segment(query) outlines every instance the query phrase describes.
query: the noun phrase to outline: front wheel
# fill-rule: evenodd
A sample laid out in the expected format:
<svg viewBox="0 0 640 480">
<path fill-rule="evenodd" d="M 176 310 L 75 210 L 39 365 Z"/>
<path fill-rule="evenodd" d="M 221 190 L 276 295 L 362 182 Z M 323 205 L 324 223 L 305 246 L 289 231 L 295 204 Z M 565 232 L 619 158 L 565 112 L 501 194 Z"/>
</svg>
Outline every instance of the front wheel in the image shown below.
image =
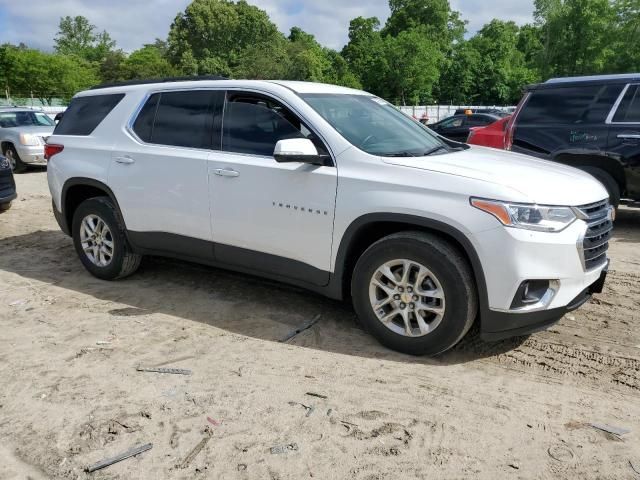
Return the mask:
<svg viewBox="0 0 640 480">
<path fill-rule="evenodd" d="M 354 308 L 365 328 L 385 346 L 404 353 L 416 355 L 436 355 L 453 347 L 469 330 L 476 316 L 478 307 L 477 295 L 470 266 L 458 249 L 448 242 L 435 235 L 421 232 L 402 232 L 385 237 L 372 245 L 365 251 L 356 264 L 351 286 Z"/>
<path fill-rule="evenodd" d="M 14 173 L 21 173 L 27 170 L 27 166 L 20 158 L 14 146 L 12 145 L 8 145 L 3 153 L 6 158 L 8 159 L 12 169 Z"/>
<path fill-rule="evenodd" d="M 136 271 L 141 261 L 141 255 L 134 253 L 128 244 L 123 226 L 118 219 L 114 205 L 108 197 L 97 197 L 86 200 L 79 205 L 74 214 L 72 225 L 72 233 L 75 249 L 84 267 L 93 275 L 103 280 L 113 280 L 130 275 Z"/>
</svg>

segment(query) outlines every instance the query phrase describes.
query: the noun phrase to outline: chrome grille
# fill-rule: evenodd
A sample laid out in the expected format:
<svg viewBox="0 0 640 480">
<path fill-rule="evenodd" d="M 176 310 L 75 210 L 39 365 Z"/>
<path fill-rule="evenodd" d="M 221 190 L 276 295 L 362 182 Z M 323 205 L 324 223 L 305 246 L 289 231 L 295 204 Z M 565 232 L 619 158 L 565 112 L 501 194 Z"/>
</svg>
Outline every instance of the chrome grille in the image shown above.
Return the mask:
<svg viewBox="0 0 640 480">
<path fill-rule="evenodd" d="M 588 226 L 583 239 L 579 246 L 582 263 L 585 270 L 590 270 L 605 264 L 608 260 L 606 255 L 609 245 L 609 241 L 612 235 L 613 224 L 611 214 L 611 208 L 608 201 L 602 201 L 577 207 L 578 214 L 582 219 L 586 221 Z"/>
</svg>

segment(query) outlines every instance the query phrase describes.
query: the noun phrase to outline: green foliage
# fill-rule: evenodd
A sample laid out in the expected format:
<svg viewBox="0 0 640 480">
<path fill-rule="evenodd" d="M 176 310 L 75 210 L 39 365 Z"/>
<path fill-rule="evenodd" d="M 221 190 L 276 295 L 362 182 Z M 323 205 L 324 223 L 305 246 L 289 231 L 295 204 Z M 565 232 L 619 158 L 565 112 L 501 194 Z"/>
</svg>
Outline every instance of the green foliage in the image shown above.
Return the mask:
<svg viewBox="0 0 640 480">
<path fill-rule="evenodd" d="M 16 48 L 10 45 L 3 45 L 0 49 L 0 70 L 2 74 L 1 80 L 9 94 L 18 94 L 24 96 L 32 95 L 49 105 L 54 97 L 71 98 L 77 91 L 85 89 L 99 81 L 94 67 L 86 61 L 70 56 L 58 54 L 47 54 L 37 50 Z"/>
<path fill-rule="evenodd" d="M 539 65 L 543 77 L 581 75 L 599 73 L 607 70 L 616 53 L 613 48 L 615 33 L 613 28 L 616 16 L 613 3 L 608 0 L 536 0 L 534 16 L 542 31 L 543 53 Z"/>
<path fill-rule="evenodd" d="M 115 47 L 115 43 L 106 31 L 95 33 L 96 27 L 89 23 L 88 19 L 82 16 L 73 17 L 67 16 L 60 19 L 59 30 L 54 40 L 56 53 L 67 55 L 73 55 L 89 61 L 93 61 L 97 62 L 102 61 L 109 52 Z"/>
<path fill-rule="evenodd" d="M 195 73 L 202 74 L 215 73 L 228 74 L 240 66 L 240 61 L 249 48 L 266 51 L 273 45 L 285 39 L 264 11 L 242 0 L 237 3 L 229 0 L 194 0 L 184 11 L 176 16 L 169 33 L 168 42 L 168 55 L 171 62 L 189 74 Z"/>
<path fill-rule="evenodd" d="M 53 54 L 28 49 L 25 45 L 0 45 L 0 82 L 7 93 L 33 94 L 47 102 L 54 97 L 69 97 L 76 91 L 97 83 L 181 75 L 218 74 L 236 78 L 261 79 L 285 79 L 324 82 L 364 89 L 397 103 L 450 102 L 454 104 L 513 104 L 519 100 L 523 85 L 556 76 L 640 71 L 640 0 L 535 0 L 534 24 L 519 26 L 512 22 L 493 20 L 471 37 L 465 38 L 465 24 L 458 12 L 451 9 L 449 0 L 389 0 L 390 16 L 382 29 L 378 18 L 357 17 L 350 21 L 348 42 L 340 53 L 324 47 L 310 34 L 297 27 L 292 28 L 288 36 L 282 34 L 264 11 L 243 0 L 194 0 L 173 20 L 167 40 L 158 39 L 129 54 L 119 49 L 106 31 L 101 32 L 83 16 L 61 17 Z"/>
</svg>

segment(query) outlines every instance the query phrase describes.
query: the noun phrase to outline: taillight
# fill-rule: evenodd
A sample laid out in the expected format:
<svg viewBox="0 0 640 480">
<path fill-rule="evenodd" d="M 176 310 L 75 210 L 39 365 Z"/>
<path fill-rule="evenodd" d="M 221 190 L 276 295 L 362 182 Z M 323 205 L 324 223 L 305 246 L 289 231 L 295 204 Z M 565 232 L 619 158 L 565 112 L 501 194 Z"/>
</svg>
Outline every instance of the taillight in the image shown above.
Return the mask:
<svg viewBox="0 0 640 480">
<path fill-rule="evenodd" d="M 517 117 L 530 95 L 530 92 L 527 92 L 523 97 L 517 107 L 514 113 L 509 120 L 504 138 L 504 150 L 511 150 L 513 144 L 515 127 Z"/>
<path fill-rule="evenodd" d="M 55 155 L 63 151 L 64 147 L 63 145 L 57 144 L 50 144 L 46 143 L 44 149 L 44 156 L 47 161 L 48 161 Z"/>
</svg>

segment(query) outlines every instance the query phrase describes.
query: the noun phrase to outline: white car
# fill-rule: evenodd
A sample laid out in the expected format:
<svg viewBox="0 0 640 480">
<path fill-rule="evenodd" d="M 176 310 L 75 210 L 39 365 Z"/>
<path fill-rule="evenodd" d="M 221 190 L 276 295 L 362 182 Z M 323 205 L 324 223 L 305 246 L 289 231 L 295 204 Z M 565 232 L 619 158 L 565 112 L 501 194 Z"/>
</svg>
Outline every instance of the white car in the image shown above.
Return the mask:
<svg viewBox="0 0 640 480">
<path fill-rule="evenodd" d="M 47 165 L 44 156 L 44 146 L 47 138 L 53 131 L 55 123 L 46 113 L 28 108 L 12 107 L 1 107 L 0 112 L 0 149 L 2 153 L 9 161 L 14 172 L 19 173 L 24 171 L 30 165 Z"/>
<path fill-rule="evenodd" d="M 282 81 L 202 80 L 132 84 L 94 89 L 77 94 L 47 144 L 48 178 L 56 217 L 63 231 L 70 235 L 83 265 L 96 277 L 112 280 L 133 274 L 145 254 L 164 255 L 254 274 L 305 287 L 333 298 L 351 300 L 362 324 L 383 344 L 405 353 L 434 355 L 453 347 L 478 319 L 483 339 L 494 340 L 546 328 L 602 290 L 608 265 L 607 252 L 613 217 L 605 189 L 591 176 L 576 169 L 508 152 L 464 145 L 439 137 L 383 100 L 365 92 L 331 85 Z"/>
</svg>

